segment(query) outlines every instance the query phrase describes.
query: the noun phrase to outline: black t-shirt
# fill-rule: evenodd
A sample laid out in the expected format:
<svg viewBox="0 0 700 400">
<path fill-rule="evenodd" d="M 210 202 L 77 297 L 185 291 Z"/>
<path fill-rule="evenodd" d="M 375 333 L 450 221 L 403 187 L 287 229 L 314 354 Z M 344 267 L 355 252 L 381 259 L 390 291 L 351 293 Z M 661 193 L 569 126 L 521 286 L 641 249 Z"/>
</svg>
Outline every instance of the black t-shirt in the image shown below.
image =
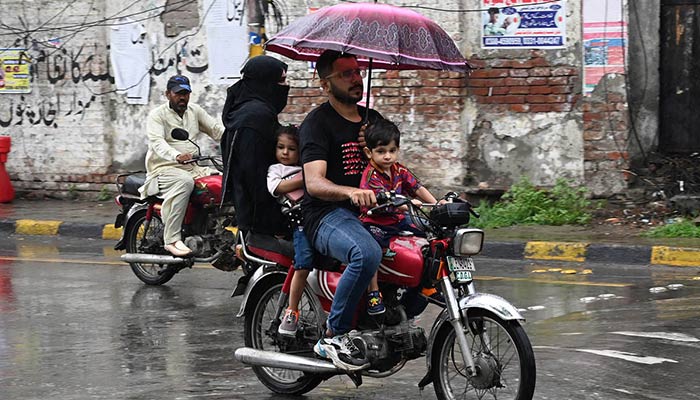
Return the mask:
<svg viewBox="0 0 700 400">
<path fill-rule="evenodd" d="M 324 159 L 327 163 L 326 178 L 337 185 L 359 187 L 362 173 L 367 164 L 367 160 L 358 142 L 358 136 L 362 123 L 349 121 L 336 112 L 330 103 L 326 102 L 309 113 L 303 122 L 300 128 L 301 160 L 303 164 Z M 326 214 L 338 207 L 344 207 L 356 212 L 360 211 L 348 201 L 327 201 L 312 197 L 305 191 L 302 207 L 304 214 L 304 227 L 309 238 L 314 237 L 320 221 Z M 370 110 L 368 119 L 371 123 L 382 117 L 377 111 Z M 366 108 L 358 106 L 359 114 L 365 116 Z"/>
</svg>

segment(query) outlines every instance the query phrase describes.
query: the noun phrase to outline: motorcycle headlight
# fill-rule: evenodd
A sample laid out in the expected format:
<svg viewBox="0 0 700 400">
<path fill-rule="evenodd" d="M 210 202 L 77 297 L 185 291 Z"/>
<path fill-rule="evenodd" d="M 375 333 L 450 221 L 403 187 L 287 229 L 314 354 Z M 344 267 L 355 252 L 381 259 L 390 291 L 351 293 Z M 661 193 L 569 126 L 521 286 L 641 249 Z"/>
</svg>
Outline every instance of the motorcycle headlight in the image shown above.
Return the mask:
<svg viewBox="0 0 700 400">
<path fill-rule="evenodd" d="M 456 256 L 470 256 L 475 255 L 481 252 L 483 244 L 484 233 L 481 229 L 463 228 L 456 231 L 453 241 L 453 248 Z"/>
</svg>

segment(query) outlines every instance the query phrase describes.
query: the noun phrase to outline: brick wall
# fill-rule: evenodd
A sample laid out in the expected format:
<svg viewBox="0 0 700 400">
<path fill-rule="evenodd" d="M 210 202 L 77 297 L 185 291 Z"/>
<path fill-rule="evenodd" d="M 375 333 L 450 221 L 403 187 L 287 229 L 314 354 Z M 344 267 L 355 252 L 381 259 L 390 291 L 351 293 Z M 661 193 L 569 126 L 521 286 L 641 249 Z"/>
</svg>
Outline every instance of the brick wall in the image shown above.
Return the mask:
<svg viewBox="0 0 700 400">
<path fill-rule="evenodd" d="M 398 123 L 402 133 L 402 160 L 435 192 L 479 185 L 506 188 L 524 174 L 538 185 L 550 185 L 560 176 L 581 183 L 592 184 L 599 195 L 625 188 L 618 171 L 626 165 L 626 113 L 623 84 L 611 80 L 605 98 L 602 92 L 581 98 L 579 9 L 570 1 L 569 6 L 567 48 L 554 51 L 498 49 L 480 49 L 480 13 L 450 13 L 424 9 L 418 10 L 443 26 L 476 68 L 468 81 L 461 74 L 427 71 L 375 71 L 372 79 L 374 107 L 386 117 Z M 7 167 L 17 189 L 48 193 L 86 190 L 96 192 L 108 188 L 115 173 L 142 168 L 147 145 L 144 134 L 146 113 L 165 100 L 163 93 L 168 76 L 181 71 L 190 76 L 194 90 L 191 100 L 218 117 L 225 98 L 226 86 L 208 83 L 206 33 L 199 29 L 202 0 L 182 8 L 176 27 L 170 15 L 160 16 L 158 9 L 147 15 L 154 17 L 144 21 L 157 67 L 151 75 L 150 103 L 145 106 L 126 104 L 124 97 L 110 92 L 114 85 L 108 67 L 108 27 L 98 27 L 77 33 L 59 49 L 38 48 L 9 36 L 0 37 L 1 47 L 27 46 L 35 62 L 31 95 L 2 95 L 0 121 L 11 121 L 0 132 L 12 136 L 13 146 Z M 288 106 L 280 117 L 282 122 L 300 123 L 308 111 L 326 101 L 306 63 L 282 59 L 290 64 L 289 77 L 292 86 Z M 17 16 L 27 14 L 29 26 L 35 26 L 63 10 L 64 1 L 25 2 L 10 0 L 2 21 L 10 26 L 18 24 Z M 98 20 L 119 11 L 123 6 L 116 2 L 78 0 L 69 11 L 59 16 L 60 23 L 79 23 L 85 19 Z M 306 13 L 306 1 L 292 0 L 284 12 L 289 21 Z M 462 1 L 453 0 L 427 2 L 443 9 L 465 8 Z M 331 0 L 316 2 L 314 7 L 337 3 Z M 156 4 L 172 6 L 178 2 L 162 1 Z M 415 3 L 397 0 L 394 5 Z"/>
<path fill-rule="evenodd" d="M 593 190 L 593 194 L 599 196 L 607 196 L 624 191 L 627 187 L 626 175 L 624 171 L 629 168 L 629 118 L 624 77 L 620 75 L 610 75 L 600 82 L 592 94 L 581 102 L 581 107 L 584 130 L 585 149 L 584 156 L 585 179 L 587 183 Z"/>
<path fill-rule="evenodd" d="M 467 90 L 467 81 L 464 74 L 451 72 L 427 71 L 390 71 L 373 72 L 372 85 L 373 107 L 385 117 L 398 124 L 402 133 L 401 146 L 401 162 L 407 166 L 429 187 L 439 192 L 462 186 L 462 160 L 464 151 L 462 141 L 462 111 Z M 317 106 L 326 101 L 326 97 L 319 88 L 319 81 L 310 72 L 300 75 L 296 74 L 289 74 L 291 87 L 289 95 L 288 105 L 280 116 L 280 122 L 300 124 L 307 113 Z"/>
<path fill-rule="evenodd" d="M 580 85 L 579 68 L 566 65 L 554 65 L 538 52 L 533 52 L 532 57 L 527 59 L 474 59 L 470 60 L 476 69 L 470 76 L 468 93 L 474 97 L 477 103 L 484 105 L 501 105 L 504 110 L 520 113 L 559 112 L 570 112 L 579 97 L 577 85 Z"/>
</svg>

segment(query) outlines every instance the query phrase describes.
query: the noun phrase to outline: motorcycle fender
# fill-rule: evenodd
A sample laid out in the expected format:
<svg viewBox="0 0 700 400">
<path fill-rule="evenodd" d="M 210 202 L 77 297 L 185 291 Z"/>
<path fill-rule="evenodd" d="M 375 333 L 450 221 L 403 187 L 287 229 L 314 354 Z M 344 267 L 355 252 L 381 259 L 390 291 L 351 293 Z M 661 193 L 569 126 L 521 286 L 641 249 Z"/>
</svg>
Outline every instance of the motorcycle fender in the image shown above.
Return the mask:
<svg viewBox="0 0 700 400">
<path fill-rule="evenodd" d="M 499 296 L 485 293 L 477 293 L 458 300 L 462 317 L 467 318 L 470 310 L 479 309 L 483 309 L 491 312 L 503 320 L 525 320 L 518 310 L 506 300 Z M 428 344 L 426 356 L 427 372 L 424 378 L 420 381 L 419 386 L 420 388 L 432 383 L 431 358 L 435 338 L 442 328 L 445 323 L 449 323 L 450 319 L 448 311 L 445 309 L 437 317 L 431 329 Z"/>
<path fill-rule="evenodd" d="M 250 279 L 245 290 L 239 311 L 236 317 L 243 317 L 245 314 L 247 304 L 251 293 L 253 293 L 260 284 L 273 276 L 279 276 L 283 281 L 286 277 L 286 269 L 284 270 L 275 266 L 264 266 L 256 269 Z"/>
<path fill-rule="evenodd" d="M 134 204 L 128 211 L 123 223 L 123 227 L 121 237 L 113 249 L 118 250 L 126 250 L 126 243 L 124 242 L 125 236 L 128 230 L 133 222 L 132 217 L 139 211 L 148 209 L 148 203 L 142 203 L 140 204 Z"/>
</svg>

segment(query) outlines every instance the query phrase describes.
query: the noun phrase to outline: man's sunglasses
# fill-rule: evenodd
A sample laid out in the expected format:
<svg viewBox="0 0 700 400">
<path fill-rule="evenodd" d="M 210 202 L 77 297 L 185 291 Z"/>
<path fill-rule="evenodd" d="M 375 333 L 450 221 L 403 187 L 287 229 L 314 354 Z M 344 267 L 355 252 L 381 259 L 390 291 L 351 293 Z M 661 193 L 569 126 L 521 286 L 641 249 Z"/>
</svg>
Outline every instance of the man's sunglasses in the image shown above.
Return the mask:
<svg viewBox="0 0 700 400">
<path fill-rule="evenodd" d="M 367 73 L 366 69 L 359 68 L 357 69 L 351 69 L 340 72 L 336 72 L 328 75 L 325 79 L 328 79 L 337 76 L 346 81 L 351 81 L 354 76 L 358 75 L 362 78 L 366 77 Z"/>
</svg>

